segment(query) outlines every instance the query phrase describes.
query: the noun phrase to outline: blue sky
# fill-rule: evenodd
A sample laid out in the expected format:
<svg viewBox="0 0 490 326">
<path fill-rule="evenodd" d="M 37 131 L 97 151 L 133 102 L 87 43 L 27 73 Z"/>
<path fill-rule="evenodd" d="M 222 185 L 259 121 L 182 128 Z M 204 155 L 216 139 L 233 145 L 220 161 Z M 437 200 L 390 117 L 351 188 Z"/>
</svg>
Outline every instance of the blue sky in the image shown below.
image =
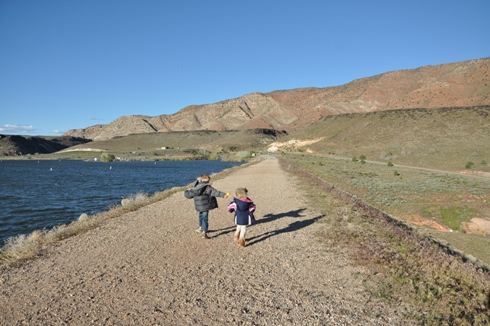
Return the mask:
<svg viewBox="0 0 490 326">
<path fill-rule="evenodd" d="M 109 123 L 124 115 L 141 114 L 151 116 L 175 113 L 188 105 L 214 103 L 251 93 L 307 87 L 339 86 L 356 79 L 392 71 L 490 57 L 490 0 L 405 1 L 301 0 L 278 1 L 182 0 L 133 0 L 0 0 L 0 134 L 43 135 L 59 135 L 68 130 Z"/>
</svg>

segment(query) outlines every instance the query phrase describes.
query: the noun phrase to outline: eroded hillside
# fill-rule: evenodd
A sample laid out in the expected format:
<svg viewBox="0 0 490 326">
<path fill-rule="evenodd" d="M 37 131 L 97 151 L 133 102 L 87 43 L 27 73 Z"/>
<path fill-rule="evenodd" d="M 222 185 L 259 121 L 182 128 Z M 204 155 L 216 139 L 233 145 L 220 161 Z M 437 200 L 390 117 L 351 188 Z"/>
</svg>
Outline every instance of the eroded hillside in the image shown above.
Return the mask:
<svg viewBox="0 0 490 326">
<path fill-rule="evenodd" d="M 262 93 L 254 93 L 212 104 L 188 106 L 174 114 L 153 117 L 139 115 L 123 116 L 106 125 L 101 125 L 67 131 L 64 135 L 85 138 L 93 140 L 104 140 L 131 134 L 177 131 L 208 130 L 241 130 L 262 128 L 292 131 L 298 130 L 326 116 L 350 113 L 361 113 L 414 108 L 468 107 L 490 105 L 490 58 L 475 60 L 389 72 L 375 76 L 356 80 L 341 86 L 318 88 L 303 88 Z"/>
</svg>

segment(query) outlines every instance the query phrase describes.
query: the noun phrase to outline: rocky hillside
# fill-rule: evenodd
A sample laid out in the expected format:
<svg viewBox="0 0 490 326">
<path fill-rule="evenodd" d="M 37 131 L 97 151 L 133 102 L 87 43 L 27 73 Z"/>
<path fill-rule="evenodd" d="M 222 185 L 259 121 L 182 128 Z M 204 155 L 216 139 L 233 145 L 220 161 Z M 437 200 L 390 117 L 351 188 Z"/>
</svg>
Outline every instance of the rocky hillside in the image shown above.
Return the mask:
<svg viewBox="0 0 490 326">
<path fill-rule="evenodd" d="M 0 135 L 0 156 L 13 156 L 31 154 L 39 153 L 40 154 L 56 152 L 66 148 L 89 142 L 91 141 L 87 139 L 67 136 L 55 137 L 38 137 L 10 135 Z"/>
<path fill-rule="evenodd" d="M 176 131 L 205 130 L 241 130 L 259 128 L 293 131 L 304 127 L 326 116 L 348 113 L 361 113 L 398 109 L 456 107 L 490 105 L 490 58 L 475 60 L 389 72 L 375 76 L 356 80 L 341 86 L 321 88 L 307 88 L 248 94 L 239 98 L 227 100 L 212 104 L 189 106 L 171 115 L 162 115 L 154 117 L 144 116 L 123 116 L 107 125 L 101 125 L 67 131 L 64 135 L 97 140 L 104 140 L 131 134 Z"/>
</svg>

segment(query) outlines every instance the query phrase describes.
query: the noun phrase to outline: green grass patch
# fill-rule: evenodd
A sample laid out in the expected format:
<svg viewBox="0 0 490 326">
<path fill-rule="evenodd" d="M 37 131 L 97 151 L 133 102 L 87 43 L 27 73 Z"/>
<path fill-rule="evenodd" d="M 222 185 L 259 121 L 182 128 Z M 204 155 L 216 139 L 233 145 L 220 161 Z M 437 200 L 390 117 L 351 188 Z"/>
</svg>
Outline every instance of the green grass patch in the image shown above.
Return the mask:
<svg viewBox="0 0 490 326">
<path fill-rule="evenodd" d="M 424 211 L 426 215 L 435 219 L 439 221 L 450 228 L 455 231 L 462 231 L 461 224 L 463 222 L 470 222 L 471 218 L 477 216 L 478 212 L 476 210 L 466 207 L 455 206 L 453 207 L 448 207 L 432 206 L 425 209 Z"/>
</svg>

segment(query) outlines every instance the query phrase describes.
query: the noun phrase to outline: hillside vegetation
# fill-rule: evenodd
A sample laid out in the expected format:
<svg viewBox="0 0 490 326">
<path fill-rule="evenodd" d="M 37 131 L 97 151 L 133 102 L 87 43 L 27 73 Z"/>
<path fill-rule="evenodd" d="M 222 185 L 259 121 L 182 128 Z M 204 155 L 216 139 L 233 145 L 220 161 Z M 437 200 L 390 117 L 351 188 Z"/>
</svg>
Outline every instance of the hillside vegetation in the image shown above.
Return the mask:
<svg viewBox="0 0 490 326">
<path fill-rule="evenodd" d="M 490 172 L 490 105 L 480 107 L 428 109 L 412 109 L 387 111 L 359 114 L 348 114 L 326 117 L 321 120 L 283 138 L 281 142 L 285 143 L 291 140 L 315 140 L 315 142 L 306 146 L 298 146 L 293 142 L 278 149 L 287 152 L 299 150 L 306 152 L 327 155 L 333 155 L 351 158 L 365 156 L 367 160 L 378 161 L 384 164 L 391 162 L 395 165 L 405 165 L 445 170 L 462 171 L 460 170 Z M 472 162 L 471 166 L 467 166 L 467 162 Z"/>
</svg>

